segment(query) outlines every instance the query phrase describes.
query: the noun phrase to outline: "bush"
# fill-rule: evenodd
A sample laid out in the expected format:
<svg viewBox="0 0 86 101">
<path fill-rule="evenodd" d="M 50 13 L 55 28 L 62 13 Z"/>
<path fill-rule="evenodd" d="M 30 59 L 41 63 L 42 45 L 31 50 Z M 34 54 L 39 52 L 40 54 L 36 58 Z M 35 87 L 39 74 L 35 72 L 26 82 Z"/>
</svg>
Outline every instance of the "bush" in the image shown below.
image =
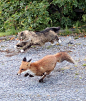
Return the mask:
<svg viewBox="0 0 86 101">
<path fill-rule="evenodd" d="M 50 20 L 49 14 L 47 10 L 47 9 L 49 5 L 49 3 L 44 0 L 40 2 L 34 1 L 33 2 L 31 1 L 27 2 L 29 1 L 25 1 L 15 0 L 17 1 L 11 0 L 2 0 L 1 5 L 0 3 L 2 10 L 1 8 L 0 19 L 2 24 L 1 25 L 3 26 L 0 26 L 0 30 L 3 31 L 10 31 L 11 29 L 14 30 L 12 29 L 19 30 L 23 30 L 21 29 L 26 30 L 24 29 L 33 30 L 41 30 L 46 27 L 51 25 L 48 24 L 48 23 L 51 19 Z"/>
<path fill-rule="evenodd" d="M 54 23 L 57 23 L 59 20 L 60 24 L 59 22 L 60 26 L 62 26 L 64 29 L 66 26 L 70 27 L 74 26 L 72 25 L 76 23 L 76 21 L 80 20 L 78 21 L 82 21 L 82 16 L 85 12 L 86 15 L 86 0 L 53 0 L 52 3 L 53 4 L 49 6 L 51 7 L 52 5 L 51 13 L 50 11 L 51 16 L 51 20 L 53 16 L 55 17 L 54 19 Z M 54 16 L 55 15 L 57 15 L 57 17 Z"/>
<path fill-rule="evenodd" d="M 21 0 L 23 1 L 17 0 L 1 0 L 0 5 L 0 31 L 10 31 L 14 33 L 15 33 L 22 30 L 29 30 L 38 31 L 42 30 L 47 27 L 56 26 L 61 26 L 62 28 L 69 27 L 73 27 L 73 25 L 75 25 L 77 21 L 85 22 L 86 20 L 86 0 L 38 0 Z"/>
</svg>

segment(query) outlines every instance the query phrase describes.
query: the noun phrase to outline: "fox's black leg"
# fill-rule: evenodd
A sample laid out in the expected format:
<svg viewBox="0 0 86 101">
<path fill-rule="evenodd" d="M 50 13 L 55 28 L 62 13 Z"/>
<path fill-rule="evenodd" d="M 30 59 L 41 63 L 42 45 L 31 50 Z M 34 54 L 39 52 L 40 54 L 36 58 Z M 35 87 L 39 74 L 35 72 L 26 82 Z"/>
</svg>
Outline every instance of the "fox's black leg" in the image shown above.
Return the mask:
<svg viewBox="0 0 86 101">
<path fill-rule="evenodd" d="M 39 81 L 41 84 L 43 81 L 43 79 L 47 76 L 45 75 L 49 75 L 51 71 L 50 71 L 43 73 L 43 75 L 41 79 Z"/>
<path fill-rule="evenodd" d="M 23 76 L 27 77 L 29 74 L 30 73 L 27 73 Z"/>
<path fill-rule="evenodd" d="M 46 76 L 46 74 L 42 75 L 44 76 L 38 81 L 41 83 L 43 82 L 43 80 Z"/>
<path fill-rule="evenodd" d="M 43 81 L 43 79 L 40 79 L 39 82 L 42 83 Z"/>
<path fill-rule="evenodd" d="M 35 77 L 33 75 L 29 74 L 29 77 Z"/>
<path fill-rule="evenodd" d="M 29 74 L 29 77 L 34 77 L 34 76 L 28 73 L 27 73 L 23 76 L 27 77 Z"/>
</svg>

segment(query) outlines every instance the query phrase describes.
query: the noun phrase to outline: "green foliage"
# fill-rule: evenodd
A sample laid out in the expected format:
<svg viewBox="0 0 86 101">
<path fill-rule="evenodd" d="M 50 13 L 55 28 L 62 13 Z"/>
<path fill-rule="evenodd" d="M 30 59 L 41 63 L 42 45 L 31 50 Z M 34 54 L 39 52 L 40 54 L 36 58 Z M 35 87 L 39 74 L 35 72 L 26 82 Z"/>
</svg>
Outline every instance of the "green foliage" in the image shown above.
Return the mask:
<svg viewBox="0 0 86 101">
<path fill-rule="evenodd" d="M 61 26 L 63 28 L 71 27 L 76 26 L 78 28 L 80 26 L 79 23 L 80 22 L 86 22 L 86 0 L 38 0 L 19 0 L 0 0 L 0 31 L 12 32 L 12 34 L 13 34 L 19 31 L 24 30 L 29 30 L 38 31 L 42 30 L 47 27 L 56 26 Z M 67 33 L 69 33 L 68 30 Z M 79 22 L 77 22 L 78 20 Z"/>
<path fill-rule="evenodd" d="M 0 25 L 0 30 L 3 31 L 8 31 L 13 30 L 13 29 L 17 31 L 18 30 L 26 30 L 24 29 L 33 30 L 41 30 L 46 27 L 51 25 L 48 24 L 48 23 L 51 19 L 50 20 L 49 14 L 47 10 L 47 8 L 49 5 L 49 3 L 44 0 L 40 2 L 35 1 L 31 2 L 33 1 L 25 1 L 15 0 L 17 1 L 9 0 L 0 0 L 2 1 L 1 4 L 1 9 L 2 7 L 0 14 L 0 18 L 2 25 L 1 27 Z M 3 16 L 5 17 L 2 17 Z"/>
<path fill-rule="evenodd" d="M 86 15 L 85 13 L 82 17 L 84 22 L 86 22 Z"/>
<path fill-rule="evenodd" d="M 60 14 L 59 15 L 57 14 L 57 20 L 60 21 L 60 26 L 62 26 L 64 29 L 67 25 L 68 27 L 72 27 L 72 25 L 76 23 L 77 20 L 82 21 L 82 16 L 84 12 L 86 15 L 86 0 L 53 0 L 52 3 L 52 4 L 56 6 L 57 7 L 53 10 L 55 11 L 56 10 L 57 11 L 57 9 Z M 55 13 L 54 14 L 56 13 L 58 12 L 53 12 Z M 51 14 L 53 15 L 53 13 Z M 59 19 L 60 17 L 60 20 Z"/>
<path fill-rule="evenodd" d="M 73 32 L 69 30 L 67 26 L 66 25 L 65 32 L 66 34 L 64 35 L 68 35 Z"/>
</svg>

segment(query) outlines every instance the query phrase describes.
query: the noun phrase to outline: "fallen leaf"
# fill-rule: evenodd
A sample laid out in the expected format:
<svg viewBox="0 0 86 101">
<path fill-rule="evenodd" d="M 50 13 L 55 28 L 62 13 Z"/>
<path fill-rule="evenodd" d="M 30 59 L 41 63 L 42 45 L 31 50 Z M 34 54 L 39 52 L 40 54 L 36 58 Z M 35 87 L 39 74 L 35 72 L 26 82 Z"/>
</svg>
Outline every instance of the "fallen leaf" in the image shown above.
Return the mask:
<svg viewBox="0 0 86 101">
<path fill-rule="evenodd" d="M 56 45 L 60 45 L 58 42 Z"/>
<path fill-rule="evenodd" d="M 86 61 L 86 59 L 83 60 Z"/>
<path fill-rule="evenodd" d="M 51 45 L 46 48 L 48 49 L 52 47 L 53 46 Z"/>
<path fill-rule="evenodd" d="M 3 41 L 1 40 L 0 40 L 1 43 Z"/>
<path fill-rule="evenodd" d="M 76 64 L 75 67 L 78 67 Z"/>
<path fill-rule="evenodd" d="M 79 39 L 79 37 L 75 37 L 74 39 Z"/>
<path fill-rule="evenodd" d="M 42 96 L 38 94 L 37 97 L 41 97 Z"/>
<path fill-rule="evenodd" d="M 16 40 L 19 40 L 17 37 Z"/>
<path fill-rule="evenodd" d="M 83 66 L 86 66 L 86 64 L 83 64 Z"/>
<path fill-rule="evenodd" d="M 67 66 L 62 68 L 64 68 L 64 70 L 69 69 L 71 68 Z"/>
<path fill-rule="evenodd" d="M 81 45 L 81 43 L 76 43 L 76 45 Z"/>
<path fill-rule="evenodd" d="M 79 75 L 79 73 L 75 73 L 75 75 Z"/>
<path fill-rule="evenodd" d="M 13 37 L 11 38 L 9 39 L 12 40 L 15 38 Z"/>
</svg>

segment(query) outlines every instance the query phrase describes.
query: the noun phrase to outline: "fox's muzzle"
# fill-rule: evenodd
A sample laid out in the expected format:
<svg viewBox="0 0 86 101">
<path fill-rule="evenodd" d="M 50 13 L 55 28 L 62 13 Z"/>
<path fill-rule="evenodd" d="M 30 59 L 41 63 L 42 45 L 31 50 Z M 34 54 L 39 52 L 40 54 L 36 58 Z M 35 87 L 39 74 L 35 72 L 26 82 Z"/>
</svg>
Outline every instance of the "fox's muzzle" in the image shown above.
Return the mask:
<svg viewBox="0 0 86 101">
<path fill-rule="evenodd" d="M 21 73 L 22 72 L 18 71 L 17 75 L 21 75 Z"/>
<path fill-rule="evenodd" d="M 20 74 L 16 73 L 18 74 L 16 75 L 22 75 Z"/>
</svg>

